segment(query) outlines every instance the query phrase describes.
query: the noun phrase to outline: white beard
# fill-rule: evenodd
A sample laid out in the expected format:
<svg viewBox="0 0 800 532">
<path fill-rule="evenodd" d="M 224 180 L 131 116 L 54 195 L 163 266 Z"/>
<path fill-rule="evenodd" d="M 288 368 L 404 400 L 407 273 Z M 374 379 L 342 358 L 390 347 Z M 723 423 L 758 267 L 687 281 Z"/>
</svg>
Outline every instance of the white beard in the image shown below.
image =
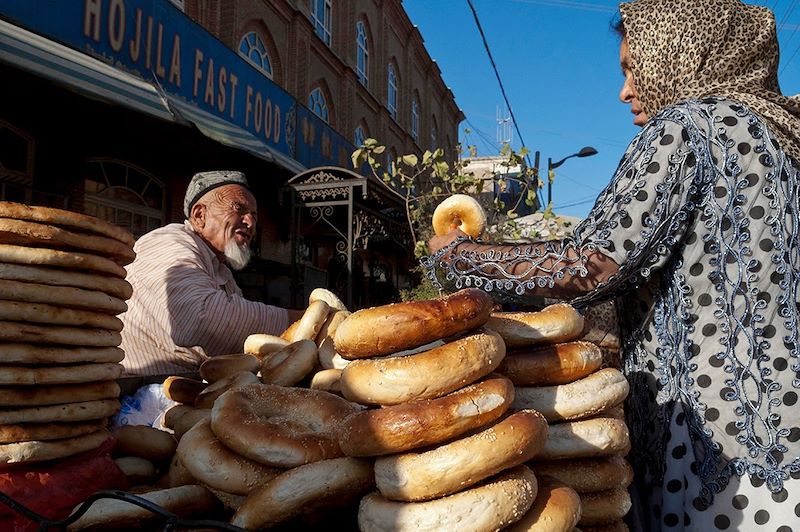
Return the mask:
<svg viewBox="0 0 800 532">
<path fill-rule="evenodd" d="M 224 255 L 229 266 L 233 269 L 237 271 L 241 270 L 247 266 L 251 258 L 251 250 L 247 244 L 239 245 L 232 239 L 227 240 L 224 251 Z"/>
</svg>

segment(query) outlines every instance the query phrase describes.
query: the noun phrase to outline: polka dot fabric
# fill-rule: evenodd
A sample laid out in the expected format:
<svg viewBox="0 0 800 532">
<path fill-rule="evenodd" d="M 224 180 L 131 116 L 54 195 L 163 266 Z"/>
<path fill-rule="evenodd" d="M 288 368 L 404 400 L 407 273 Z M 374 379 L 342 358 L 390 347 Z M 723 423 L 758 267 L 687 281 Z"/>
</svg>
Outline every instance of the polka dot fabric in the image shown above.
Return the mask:
<svg viewBox="0 0 800 532">
<path fill-rule="evenodd" d="M 620 265 L 619 273 L 583 302 L 610 292 L 619 294 L 625 371 L 632 386 L 627 408 L 633 443 L 631 460 L 640 478 L 648 478 L 640 491 L 644 514 L 663 530 L 695 529 L 695 522 L 711 528 L 737 530 L 734 517 L 754 526 L 758 521 L 800 529 L 788 511 L 787 493 L 800 497 L 800 411 L 796 407 L 798 392 L 798 307 L 800 260 L 797 165 L 781 151 L 758 116 L 735 100 L 712 97 L 670 106 L 653 118 L 632 143 L 614 179 L 575 234 L 578 248 L 593 242 Z M 747 499 L 750 509 L 732 507 Z"/>
<path fill-rule="evenodd" d="M 700 495 L 701 487 L 692 471 L 694 459 L 688 431 L 680 429 L 686 416 L 682 409 L 676 408 L 671 421 L 673 429 L 668 444 L 667 467 L 668 473 L 661 482 L 657 482 L 649 475 L 639 480 L 633 496 L 640 495 L 650 502 L 644 509 L 637 528 L 656 531 L 671 532 L 687 530 L 701 530 L 705 532 L 757 530 L 767 532 L 800 532 L 800 482 L 787 482 L 781 491 L 773 493 L 764 490 L 763 482 L 757 480 L 733 478 L 723 491 L 715 495 L 715 503 L 711 505 Z"/>
</svg>

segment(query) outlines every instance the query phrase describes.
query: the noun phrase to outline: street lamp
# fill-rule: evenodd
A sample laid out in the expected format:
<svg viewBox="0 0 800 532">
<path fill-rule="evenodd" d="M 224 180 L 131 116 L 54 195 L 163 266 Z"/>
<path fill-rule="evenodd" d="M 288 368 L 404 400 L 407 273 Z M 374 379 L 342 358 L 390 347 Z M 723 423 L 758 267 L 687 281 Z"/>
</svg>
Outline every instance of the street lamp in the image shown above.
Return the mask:
<svg viewBox="0 0 800 532">
<path fill-rule="evenodd" d="M 568 159 L 574 157 L 585 157 L 592 156 L 598 153 L 596 149 L 590 146 L 587 146 L 582 148 L 579 152 L 569 155 L 554 163 L 552 162 L 551 158 L 548 158 L 548 207 L 550 207 L 552 203 L 552 185 L 554 177 L 553 170 L 560 166 Z"/>
</svg>

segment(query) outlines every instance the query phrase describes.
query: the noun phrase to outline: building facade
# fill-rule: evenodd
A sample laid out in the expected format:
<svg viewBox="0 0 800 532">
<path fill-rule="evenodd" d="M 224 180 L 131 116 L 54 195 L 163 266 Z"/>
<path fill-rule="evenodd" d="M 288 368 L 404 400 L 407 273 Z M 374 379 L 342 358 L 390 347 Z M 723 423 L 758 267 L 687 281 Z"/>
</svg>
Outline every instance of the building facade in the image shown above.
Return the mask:
<svg viewBox="0 0 800 532">
<path fill-rule="evenodd" d="M 429 56 L 420 33 L 407 16 L 399 0 L 184 0 L 185 13 L 231 48 L 236 50 L 297 99 L 303 102 L 327 123 L 357 146 L 366 138 L 374 138 L 387 147 L 387 154 L 423 153 L 426 149 L 442 148 L 455 159 L 459 123 L 464 119 L 452 93 L 445 84 L 437 64 Z"/>
<path fill-rule="evenodd" d="M 0 199 L 64 208 L 95 215 L 126 227 L 138 236 L 156 227 L 182 220 L 182 196 L 193 172 L 216 168 L 234 168 L 246 171 L 260 206 L 255 266 L 241 276 L 252 297 L 283 305 L 300 304 L 296 292 L 297 263 L 316 273 L 316 283 L 325 284 L 335 236 L 293 223 L 295 208 L 286 185 L 296 175 L 319 166 L 351 167 L 350 154 L 364 138 L 373 137 L 386 145 L 388 158 L 441 146 L 454 156 L 458 124 L 464 118 L 399 0 L 71 0 L 56 3 L 36 0 L 0 4 L 0 165 Z M 370 250 L 357 249 L 356 277 L 369 274 L 377 237 Z M 380 251 L 382 262 L 393 261 L 403 253 L 390 247 Z M 403 287 L 405 264 L 393 267 L 395 286 Z M 308 237 L 298 245 L 295 230 L 301 231 Z"/>
</svg>

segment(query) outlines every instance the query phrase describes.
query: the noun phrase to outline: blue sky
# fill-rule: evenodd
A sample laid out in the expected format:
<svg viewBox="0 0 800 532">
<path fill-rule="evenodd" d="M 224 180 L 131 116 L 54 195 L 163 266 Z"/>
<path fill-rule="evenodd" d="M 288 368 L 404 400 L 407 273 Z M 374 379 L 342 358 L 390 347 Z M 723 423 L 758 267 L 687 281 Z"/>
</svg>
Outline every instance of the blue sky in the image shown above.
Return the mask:
<svg viewBox="0 0 800 532">
<path fill-rule="evenodd" d="M 569 159 L 557 171 L 552 193 L 555 213 L 584 217 L 588 212 L 596 196 L 609 180 L 627 144 L 638 130 L 627 107 L 617 98 L 623 80 L 619 66 L 619 40 L 610 28 L 618 3 L 612 0 L 472 0 L 526 147 L 541 152 L 541 168 L 545 168 L 549 157 L 556 161 L 587 146 L 594 146 L 600 152 L 593 157 Z M 403 4 L 412 22 L 419 28 L 430 56 L 439 64 L 446 85 L 453 91 L 458 105 L 466 116 L 459 135 L 462 144 L 474 144 L 481 156 L 497 155 L 498 109 L 504 106 L 503 97 L 467 0 L 404 0 Z M 747 2 L 765 5 L 775 11 L 781 54 L 779 78 L 783 94 L 800 94 L 800 0 L 761 0 Z M 512 144 L 517 150 L 522 144 L 515 130 Z M 463 133 L 466 127 L 472 131 L 468 136 Z"/>
</svg>

